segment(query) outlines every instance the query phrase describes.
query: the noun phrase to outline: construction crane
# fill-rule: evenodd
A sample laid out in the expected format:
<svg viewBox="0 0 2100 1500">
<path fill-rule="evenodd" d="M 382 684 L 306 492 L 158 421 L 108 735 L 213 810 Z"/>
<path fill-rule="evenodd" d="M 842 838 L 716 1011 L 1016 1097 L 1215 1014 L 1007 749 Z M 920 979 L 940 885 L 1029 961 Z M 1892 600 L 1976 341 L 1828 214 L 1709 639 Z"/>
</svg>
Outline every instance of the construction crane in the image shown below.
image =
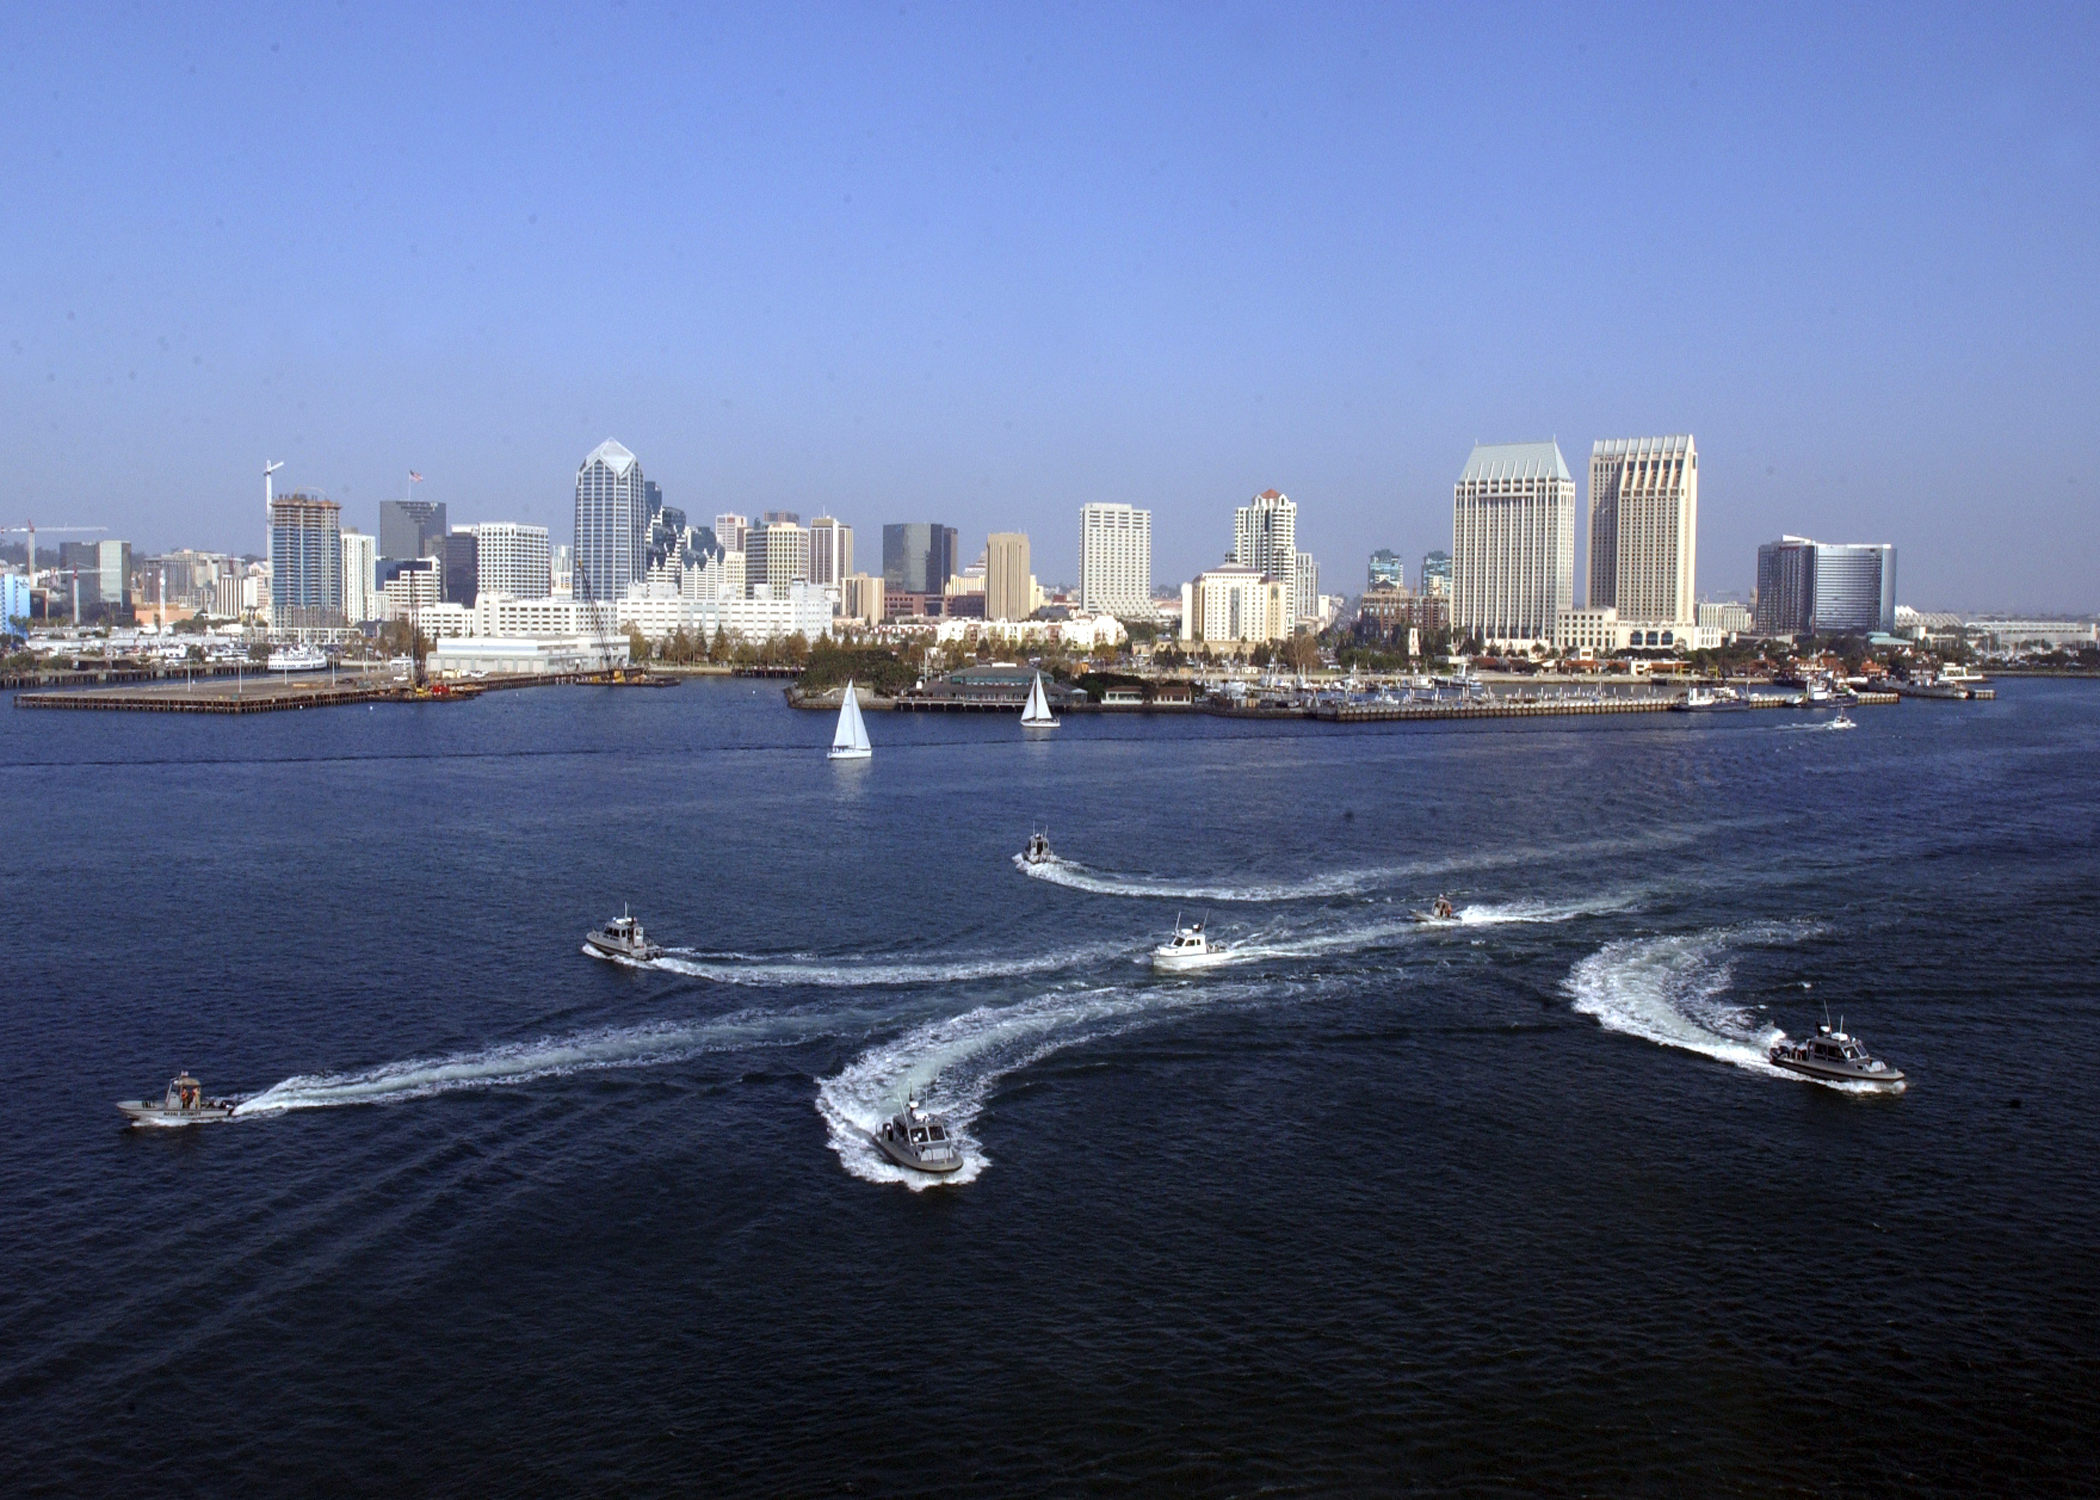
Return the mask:
<svg viewBox="0 0 2100 1500">
<path fill-rule="evenodd" d="M 36 538 L 39 528 L 31 519 L 22 527 L 0 527 L 0 534 L 15 533 L 26 533 L 27 543 L 26 570 L 29 586 L 34 589 L 36 582 Z M 61 526 L 40 528 L 48 533 L 96 533 L 107 531 L 107 527 L 95 526 Z"/>
</svg>

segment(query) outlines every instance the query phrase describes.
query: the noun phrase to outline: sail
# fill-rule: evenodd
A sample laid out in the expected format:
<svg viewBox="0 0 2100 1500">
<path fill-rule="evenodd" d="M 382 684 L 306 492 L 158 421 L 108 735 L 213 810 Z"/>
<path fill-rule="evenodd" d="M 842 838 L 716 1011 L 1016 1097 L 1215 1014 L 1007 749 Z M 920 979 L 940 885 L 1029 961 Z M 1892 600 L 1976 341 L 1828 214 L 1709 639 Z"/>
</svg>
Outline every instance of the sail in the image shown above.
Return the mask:
<svg viewBox="0 0 2100 1500">
<path fill-rule="evenodd" d="M 869 751 L 871 746 L 858 704 L 853 682 L 849 677 L 844 692 L 842 705 L 833 741 L 833 751 Z"/>
<path fill-rule="evenodd" d="M 1054 722 L 1047 701 L 1040 671 L 1035 676 L 1022 718 L 1023 724 L 1048 723 Z"/>
</svg>

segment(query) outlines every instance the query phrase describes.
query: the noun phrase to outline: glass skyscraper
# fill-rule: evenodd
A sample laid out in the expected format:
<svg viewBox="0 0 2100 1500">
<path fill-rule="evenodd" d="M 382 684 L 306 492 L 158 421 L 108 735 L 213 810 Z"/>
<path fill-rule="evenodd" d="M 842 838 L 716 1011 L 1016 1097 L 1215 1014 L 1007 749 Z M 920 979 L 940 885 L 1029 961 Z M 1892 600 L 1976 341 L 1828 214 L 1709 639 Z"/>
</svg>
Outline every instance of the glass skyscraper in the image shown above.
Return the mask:
<svg viewBox="0 0 2100 1500">
<path fill-rule="evenodd" d="M 610 438 L 589 454 L 579 469 L 576 482 L 573 593 L 578 600 L 611 605 L 624 597 L 629 583 L 645 578 L 648 523 L 646 480 L 634 454 Z"/>
<path fill-rule="evenodd" d="M 270 516 L 272 629 L 296 631 L 341 628 L 344 623 L 340 506 L 318 494 L 300 491 L 271 499 Z"/>
</svg>

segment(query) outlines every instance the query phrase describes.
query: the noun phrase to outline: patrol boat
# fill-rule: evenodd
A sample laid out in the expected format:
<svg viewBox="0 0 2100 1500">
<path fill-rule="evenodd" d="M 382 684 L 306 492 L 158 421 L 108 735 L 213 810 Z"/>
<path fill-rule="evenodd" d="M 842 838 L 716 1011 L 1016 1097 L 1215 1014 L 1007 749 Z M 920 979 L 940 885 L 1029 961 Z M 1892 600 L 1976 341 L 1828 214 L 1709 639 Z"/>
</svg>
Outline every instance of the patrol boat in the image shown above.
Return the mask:
<svg viewBox="0 0 2100 1500">
<path fill-rule="evenodd" d="M 1438 894 L 1428 913 L 1416 913 L 1412 919 L 1418 923 L 1435 924 L 1454 922 L 1458 920 L 1455 904 L 1446 895 Z"/>
<path fill-rule="evenodd" d="M 662 947 L 648 941 L 643 926 L 623 905 L 623 914 L 606 922 L 604 926 L 587 932 L 583 952 L 589 956 L 646 963 L 663 955 Z"/>
<path fill-rule="evenodd" d="M 1799 1043 L 1783 1038 L 1768 1049 L 1767 1058 L 1773 1065 L 1822 1081 L 1855 1082 L 1894 1087 L 1905 1083 L 1905 1075 L 1882 1060 L 1871 1056 L 1857 1039 L 1842 1030 L 1842 1018 L 1838 1030 L 1827 1024 L 1818 1025 L 1816 1036 Z"/>
<path fill-rule="evenodd" d="M 1026 865 L 1042 865 L 1055 862 L 1056 858 L 1047 839 L 1047 835 L 1041 832 L 1035 832 L 1031 836 L 1020 857 Z"/>
<path fill-rule="evenodd" d="M 961 1154 L 941 1117 L 925 1110 L 917 1098 L 907 1100 L 904 1110 L 870 1134 L 870 1140 L 893 1162 L 910 1169 L 935 1174 L 954 1172 L 963 1164 Z"/>
<path fill-rule="evenodd" d="M 120 1101 L 115 1106 L 136 1125 L 177 1126 L 231 1119 L 237 1107 L 233 1101 L 207 1098 L 199 1081 L 185 1071 L 169 1082 L 162 1100 L 157 1102 L 144 1100 Z"/>
<path fill-rule="evenodd" d="M 1224 962 L 1230 956 L 1226 950 L 1210 946 L 1204 933 L 1204 923 L 1199 921 L 1187 927 L 1179 926 L 1178 916 L 1175 931 L 1171 939 L 1153 950 L 1151 960 L 1154 969 L 1165 972 L 1180 972 L 1204 968 Z"/>
</svg>

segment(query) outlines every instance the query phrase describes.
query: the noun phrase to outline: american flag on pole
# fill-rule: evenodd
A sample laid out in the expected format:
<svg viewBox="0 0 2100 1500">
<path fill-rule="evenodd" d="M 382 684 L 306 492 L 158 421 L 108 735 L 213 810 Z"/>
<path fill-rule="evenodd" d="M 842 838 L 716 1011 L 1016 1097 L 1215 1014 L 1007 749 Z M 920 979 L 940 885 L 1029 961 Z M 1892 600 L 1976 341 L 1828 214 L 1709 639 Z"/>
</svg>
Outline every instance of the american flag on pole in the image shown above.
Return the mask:
<svg viewBox="0 0 2100 1500">
<path fill-rule="evenodd" d="M 409 473 L 409 479 L 413 482 L 422 482 L 423 476 L 418 472 L 411 470 Z"/>
</svg>

